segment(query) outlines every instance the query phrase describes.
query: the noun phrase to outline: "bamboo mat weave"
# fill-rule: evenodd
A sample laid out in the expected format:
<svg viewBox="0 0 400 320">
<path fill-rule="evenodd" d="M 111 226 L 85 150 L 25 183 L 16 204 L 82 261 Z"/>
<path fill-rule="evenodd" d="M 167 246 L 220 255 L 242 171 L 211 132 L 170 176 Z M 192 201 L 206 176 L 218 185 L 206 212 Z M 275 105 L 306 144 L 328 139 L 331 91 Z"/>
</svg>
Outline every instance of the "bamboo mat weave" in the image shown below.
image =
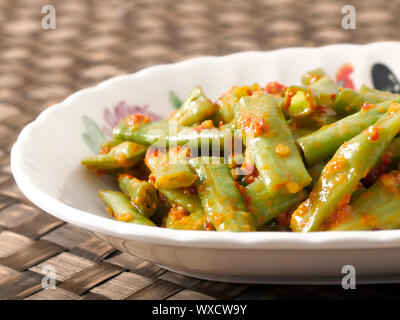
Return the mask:
<svg viewBox="0 0 400 320">
<path fill-rule="evenodd" d="M 21 128 L 36 117 L 41 111 L 77 90 L 93 85 L 110 77 L 135 71 L 154 64 L 174 62 L 200 55 L 222 55 L 243 50 L 267 50 L 291 46 L 316 46 L 341 42 L 364 43 L 383 40 L 400 40 L 400 1 L 345 1 L 355 6 L 357 14 L 357 30 L 345 30 L 341 28 L 343 2 L 336 0 L 313 1 L 309 0 L 224 1 L 216 0 L 191 1 L 137 0 L 133 1 L 95 0 L 0 0 L 0 299 L 289 299 L 293 298 L 308 299 L 373 298 L 400 299 L 400 285 L 357 286 L 357 290 L 344 290 L 338 286 L 238 285 L 199 280 L 179 275 L 115 250 L 86 231 L 51 217 L 30 203 L 20 192 L 11 177 L 9 151 Z M 45 31 L 41 29 L 41 7 L 50 4 L 56 7 L 57 29 Z M 56 271 L 56 290 L 43 290 L 42 283 L 44 265 L 53 265 Z"/>
</svg>

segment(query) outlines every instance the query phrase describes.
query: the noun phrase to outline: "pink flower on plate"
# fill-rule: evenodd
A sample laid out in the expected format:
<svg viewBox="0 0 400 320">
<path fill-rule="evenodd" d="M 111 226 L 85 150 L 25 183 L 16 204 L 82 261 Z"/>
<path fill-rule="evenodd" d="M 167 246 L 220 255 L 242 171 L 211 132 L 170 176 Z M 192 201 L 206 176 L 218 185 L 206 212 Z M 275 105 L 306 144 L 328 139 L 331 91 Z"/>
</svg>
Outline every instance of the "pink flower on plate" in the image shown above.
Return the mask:
<svg viewBox="0 0 400 320">
<path fill-rule="evenodd" d="M 107 109 L 104 110 L 103 115 L 106 123 L 103 127 L 103 131 L 106 135 L 111 137 L 112 135 L 113 128 L 119 123 L 121 119 L 130 114 L 140 114 L 148 116 L 151 120 L 156 121 L 161 120 L 160 116 L 149 111 L 147 105 L 142 106 L 132 105 L 127 105 L 125 101 L 121 101 L 113 108 L 111 110 Z"/>
<path fill-rule="evenodd" d="M 337 81 L 341 87 L 345 88 L 349 88 L 354 90 L 355 88 L 353 81 L 350 76 L 353 72 L 354 71 L 354 67 L 350 64 L 348 63 L 344 63 L 337 72 L 336 75 L 336 83 Z"/>
</svg>

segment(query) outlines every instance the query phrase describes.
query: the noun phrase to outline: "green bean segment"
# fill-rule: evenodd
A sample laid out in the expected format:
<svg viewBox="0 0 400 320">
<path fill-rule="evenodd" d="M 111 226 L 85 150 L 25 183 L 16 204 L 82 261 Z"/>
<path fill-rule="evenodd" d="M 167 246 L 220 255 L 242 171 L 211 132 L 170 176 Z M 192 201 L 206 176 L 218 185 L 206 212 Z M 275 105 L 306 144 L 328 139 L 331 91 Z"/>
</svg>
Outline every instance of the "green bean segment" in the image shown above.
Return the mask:
<svg viewBox="0 0 400 320">
<path fill-rule="evenodd" d="M 154 122 L 148 123 L 138 127 L 132 127 L 128 122 L 123 119 L 114 129 L 113 132 L 114 139 L 119 139 L 138 143 L 149 146 L 157 142 L 160 137 L 168 135 L 170 123 L 168 119 L 166 120 L 162 120 L 158 122 Z"/>
<path fill-rule="evenodd" d="M 160 189 L 158 190 L 161 195 L 164 196 L 170 205 L 171 206 L 176 205 L 182 207 L 190 213 L 201 211 L 203 210 L 199 197 L 196 193 L 192 193 L 189 189 L 185 188 L 177 188 L 175 189 Z"/>
<path fill-rule="evenodd" d="M 99 196 L 107 206 L 108 210 L 113 216 L 116 220 L 137 224 L 152 226 L 156 226 L 153 222 L 144 216 L 139 213 L 132 205 L 129 197 L 120 192 L 116 191 L 101 190 L 99 192 Z"/>
<path fill-rule="evenodd" d="M 239 101 L 241 97 L 250 95 L 249 93 L 252 89 L 256 89 L 255 87 L 243 86 L 238 87 L 233 85 L 229 90 L 222 95 L 216 102 L 218 109 L 218 117 L 222 122 L 226 124 L 231 122 L 234 118 L 234 108 L 235 104 Z"/>
<path fill-rule="evenodd" d="M 171 118 L 176 121 L 181 125 L 186 126 L 190 126 L 196 123 L 198 123 L 208 118 L 216 112 L 216 108 L 208 98 L 204 94 L 201 87 L 195 87 L 192 91 L 189 96 L 182 104 L 180 108 Z"/>
<path fill-rule="evenodd" d="M 340 220 L 334 221 L 328 226 L 327 230 L 336 231 L 359 230 L 395 229 L 400 228 L 400 171 L 393 171 L 390 173 L 381 175 L 376 183 L 357 197 L 355 201 L 351 203 L 351 211 Z"/>
<path fill-rule="evenodd" d="M 316 104 L 319 105 L 331 105 L 336 96 L 339 90 L 339 85 L 328 76 L 326 75 L 321 77 L 317 80 L 313 82 L 308 86 L 313 92 L 313 94 L 316 100 Z"/>
<path fill-rule="evenodd" d="M 321 68 L 316 68 L 311 70 L 310 70 L 305 73 L 301 76 L 301 82 L 304 86 L 308 86 L 319 79 L 327 75 L 323 69 Z"/>
<path fill-rule="evenodd" d="M 311 89 L 305 87 L 299 86 L 290 86 L 287 90 L 285 96 L 285 100 L 283 105 L 283 109 L 288 116 L 292 118 L 303 117 L 309 116 L 315 108 L 315 98 L 313 97 L 313 93 Z"/>
<path fill-rule="evenodd" d="M 371 88 L 365 85 L 362 85 L 359 91 L 360 93 L 369 99 L 376 101 L 378 103 L 390 100 L 390 101 L 395 100 L 400 100 L 400 94 L 394 94 L 390 92 L 386 92 Z"/>
<path fill-rule="evenodd" d="M 286 192 L 279 192 L 271 194 L 267 189 L 262 179 L 258 179 L 246 186 L 246 190 L 245 203 L 248 210 L 255 218 L 257 228 L 268 222 L 282 213 L 293 208 L 307 198 L 307 193 L 303 190 L 294 194 L 289 194 Z"/>
<path fill-rule="evenodd" d="M 122 122 L 114 129 L 114 138 L 131 141 L 149 146 L 155 144 L 161 146 L 168 147 L 181 146 L 187 144 L 191 146 L 202 147 L 209 147 L 215 145 L 221 146 L 231 143 L 232 139 L 233 130 L 232 126 L 226 126 L 220 129 L 215 128 L 205 129 L 198 127 L 187 127 L 178 125 L 173 121 L 159 121 L 161 122 L 147 124 L 137 129 L 133 130 L 126 124 Z"/>
<path fill-rule="evenodd" d="M 134 177 L 127 174 L 120 174 L 118 177 L 119 186 L 123 193 L 127 195 L 131 200 L 132 205 L 144 216 L 149 217 L 153 214 L 156 209 L 157 199 L 157 192 L 154 186 L 151 182 L 139 180 Z"/>
<path fill-rule="evenodd" d="M 211 157 L 200 157 L 189 160 L 189 163 L 198 176 L 197 189 L 203 208 L 207 215 L 210 221 L 214 226 L 217 231 L 232 231 L 236 232 L 249 231 L 256 231 L 255 223 L 252 215 L 247 211 L 240 193 L 231 175 L 230 171 L 223 158 Z"/>
<path fill-rule="evenodd" d="M 374 104 L 378 102 L 375 100 L 367 97 L 351 89 L 346 88 L 341 90 L 335 99 L 334 103 L 333 108 L 336 112 L 342 116 L 345 116 L 353 114 L 361 110 L 361 107 L 367 102 Z"/>
<path fill-rule="evenodd" d="M 197 177 L 191 170 L 188 165 L 188 161 L 190 154 L 190 150 L 185 148 L 178 148 L 169 149 L 168 152 L 158 148 L 150 148 L 146 155 L 146 164 L 150 169 L 155 180 L 155 185 L 159 188 L 168 189 L 172 189 L 191 186 L 196 181 Z"/>
<path fill-rule="evenodd" d="M 349 141 L 343 144 L 324 168 L 321 175 L 306 201 L 301 204 L 294 213 L 291 220 L 291 230 L 298 232 L 318 231 L 322 225 L 342 201 L 350 198 L 361 178 L 365 177 L 368 172 L 377 162 L 381 155 L 395 135 L 400 131 L 400 105 L 397 103 L 392 103 L 385 115 L 374 124 Z"/>
<path fill-rule="evenodd" d="M 146 151 L 147 147 L 136 143 L 130 142 L 123 142 L 112 148 L 107 154 L 103 154 L 91 156 L 85 158 L 80 162 L 84 165 L 89 168 L 104 171 L 111 171 L 115 169 L 121 168 L 125 168 L 130 167 L 136 164 L 144 158 Z"/>
<path fill-rule="evenodd" d="M 297 193 L 310 183 L 311 179 L 303 163 L 302 159 L 291 132 L 280 109 L 272 96 L 266 95 L 254 95 L 250 97 L 243 97 L 239 102 L 235 110 L 235 121 L 246 136 L 246 145 L 257 169 L 264 182 L 266 187 L 270 193 L 279 192 L 283 190 L 289 193 Z"/>
<path fill-rule="evenodd" d="M 318 106 L 329 106 L 331 105 L 339 90 L 338 84 L 334 81 L 321 70 L 313 70 L 302 76 L 302 83 L 306 86 L 289 86 L 286 91 L 284 105 L 284 110 L 291 118 L 303 118 L 309 116 L 316 111 Z"/>
<path fill-rule="evenodd" d="M 336 122 L 321 128 L 313 133 L 297 139 L 298 144 L 302 150 L 308 166 L 311 166 L 333 155 L 342 144 L 355 136 L 382 117 L 392 102 L 384 102 L 375 106 L 371 106 L 366 110 L 362 110 L 352 115 L 346 117 Z"/>
<path fill-rule="evenodd" d="M 181 230 L 206 230 L 207 226 L 207 217 L 202 210 L 188 214 L 183 213 L 179 208 L 172 208 L 168 214 L 165 221 L 165 228 Z"/>
<path fill-rule="evenodd" d="M 111 140 L 107 140 L 103 142 L 100 148 L 99 153 L 102 154 L 106 154 L 110 152 L 113 147 L 115 147 L 124 142 L 125 141 L 120 140 L 112 139 Z"/>
</svg>

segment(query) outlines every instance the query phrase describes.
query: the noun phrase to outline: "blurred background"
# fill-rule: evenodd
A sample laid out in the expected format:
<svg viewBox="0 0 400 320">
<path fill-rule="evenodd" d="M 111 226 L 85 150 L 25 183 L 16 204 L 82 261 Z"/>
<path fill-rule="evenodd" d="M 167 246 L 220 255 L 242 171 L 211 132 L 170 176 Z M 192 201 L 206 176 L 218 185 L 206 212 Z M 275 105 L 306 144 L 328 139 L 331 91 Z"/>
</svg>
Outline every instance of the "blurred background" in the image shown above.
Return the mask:
<svg viewBox="0 0 400 320">
<path fill-rule="evenodd" d="M 201 55 L 220 55 L 249 50 L 270 50 L 284 47 L 303 46 L 311 47 L 337 43 L 364 43 L 387 40 L 400 40 L 400 0 L 366 0 L 352 1 L 330 0 L 250 0 L 244 1 L 200 0 L 196 1 L 170 0 L 12 0 L 0 0 L 0 263 L 0 298 L 24 297 L 49 298 L 49 292 L 40 291 L 40 263 L 51 260 L 63 267 L 64 274 L 59 276 L 60 281 L 72 276 L 81 278 L 66 290 L 50 290 L 53 298 L 109 298 L 116 299 L 131 295 L 139 282 L 150 286 L 139 297 L 161 299 L 177 295 L 188 298 L 219 298 L 228 299 L 237 297 L 270 299 L 296 297 L 335 298 L 353 294 L 339 288 L 310 286 L 291 288 L 280 286 L 248 286 L 219 284 L 191 279 L 163 270 L 156 266 L 122 254 L 83 231 L 46 215 L 26 200 L 12 180 L 9 163 L 9 151 L 21 128 L 36 117 L 41 111 L 78 90 L 93 85 L 113 76 L 130 73 L 155 64 L 174 62 Z M 398 287 L 393 285 L 359 289 L 356 297 L 398 297 Z M 42 8 L 47 5 L 55 7 L 56 29 L 44 30 L 42 26 Z M 343 29 L 342 21 L 346 14 L 341 11 L 346 4 L 355 8 L 355 29 Z"/>
<path fill-rule="evenodd" d="M 254 0 L 242 1 L 204 0 L 200 1 L 182 0 L 67 0 L 0 0 L 0 123 L 18 125 L 48 106 L 63 99 L 74 91 L 92 85 L 112 76 L 133 72 L 151 65 L 174 62 L 201 55 L 223 55 L 234 52 L 249 50 L 265 50 L 296 46 L 318 46 L 335 43 L 366 43 L 375 41 L 400 39 L 399 30 L 400 0 L 364 0 L 354 1 L 326 0 L 317 1 L 307 0 Z M 56 11 L 56 30 L 43 30 L 41 22 L 45 15 L 41 11 L 44 5 L 53 5 Z M 341 23 L 344 16 L 341 11 L 344 5 L 353 5 L 356 11 L 356 29 L 343 29 Z M 0 137 L 9 132 L 6 128 L 0 127 Z"/>
</svg>

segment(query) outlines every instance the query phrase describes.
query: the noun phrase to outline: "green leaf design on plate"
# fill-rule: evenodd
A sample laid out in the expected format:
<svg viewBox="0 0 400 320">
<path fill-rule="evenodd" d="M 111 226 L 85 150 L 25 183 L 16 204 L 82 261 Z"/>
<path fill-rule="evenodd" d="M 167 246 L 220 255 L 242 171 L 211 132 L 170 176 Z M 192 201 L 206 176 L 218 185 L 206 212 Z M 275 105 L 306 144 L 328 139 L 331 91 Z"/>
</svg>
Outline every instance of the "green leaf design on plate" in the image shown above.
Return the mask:
<svg viewBox="0 0 400 320">
<path fill-rule="evenodd" d="M 174 108 L 179 109 L 182 104 L 182 100 L 171 90 L 168 97 L 169 101 Z"/>
<path fill-rule="evenodd" d="M 105 140 L 105 136 L 103 132 L 97 123 L 86 115 L 83 115 L 82 118 L 83 123 L 85 128 L 85 132 L 82 133 L 82 138 L 83 140 L 86 144 L 93 152 L 97 154 L 99 151 L 101 146 Z"/>
</svg>

